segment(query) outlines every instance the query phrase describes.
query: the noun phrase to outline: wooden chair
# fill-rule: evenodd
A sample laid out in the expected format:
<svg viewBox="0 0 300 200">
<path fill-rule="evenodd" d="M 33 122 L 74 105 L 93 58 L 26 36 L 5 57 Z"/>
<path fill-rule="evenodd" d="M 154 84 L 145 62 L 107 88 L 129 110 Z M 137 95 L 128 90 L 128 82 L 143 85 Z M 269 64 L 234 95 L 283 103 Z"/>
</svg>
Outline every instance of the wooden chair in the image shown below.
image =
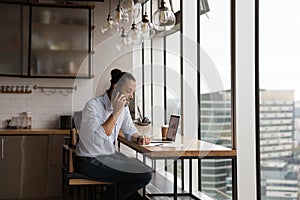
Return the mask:
<svg viewBox="0 0 300 200">
<path fill-rule="evenodd" d="M 92 179 L 82 174 L 78 173 L 74 167 L 74 161 L 76 149 L 77 138 L 77 133 L 76 129 L 71 129 L 70 132 L 70 143 L 68 144 L 64 144 L 63 147 L 63 156 L 62 179 L 63 182 L 62 185 L 63 196 L 65 199 L 65 185 L 68 187 L 66 188 L 69 192 L 69 198 L 73 200 L 73 192 L 74 194 L 73 188 L 76 187 L 78 188 L 78 196 L 81 200 L 80 189 L 84 187 L 84 199 L 87 199 L 86 198 L 95 200 L 96 198 L 96 191 L 97 187 L 101 188 L 102 193 L 103 192 L 103 188 L 109 186 L 114 188 L 114 199 L 117 199 L 117 185 L 116 183 L 108 182 L 97 180 Z M 86 195 L 86 189 L 88 189 L 88 195 Z"/>
</svg>

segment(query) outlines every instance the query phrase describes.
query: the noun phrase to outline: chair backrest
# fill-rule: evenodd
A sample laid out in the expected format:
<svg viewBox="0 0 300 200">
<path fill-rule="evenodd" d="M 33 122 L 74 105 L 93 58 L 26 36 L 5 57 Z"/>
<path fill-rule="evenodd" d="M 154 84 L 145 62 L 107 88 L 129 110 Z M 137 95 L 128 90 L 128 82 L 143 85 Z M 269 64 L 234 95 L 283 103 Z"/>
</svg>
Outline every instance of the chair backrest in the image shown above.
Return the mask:
<svg viewBox="0 0 300 200">
<path fill-rule="evenodd" d="M 77 130 L 80 130 L 80 128 L 82 117 L 82 111 L 76 111 L 75 110 L 73 119 L 74 121 L 74 125 Z"/>
<path fill-rule="evenodd" d="M 79 139 L 78 132 L 76 128 L 72 128 L 70 131 L 70 137 L 69 146 L 73 148 L 76 148 L 76 145 Z"/>
<path fill-rule="evenodd" d="M 63 147 L 63 167 L 62 171 L 63 171 L 64 180 L 68 180 L 68 185 L 76 186 L 87 185 L 97 185 L 106 186 L 113 185 L 114 189 L 114 194 L 116 200 L 117 195 L 116 190 L 116 184 L 112 182 L 107 182 L 99 180 L 96 180 L 86 176 L 83 174 L 76 172 L 74 165 L 76 149 L 76 144 L 78 141 L 78 137 L 77 130 L 74 128 L 70 130 L 70 140 L 69 144 L 64 144 Z"/>
<path fill-rule="evenodd" d="M 70 131 L 70 139 L 69 144 L 64 144 L 63 147 L 63 165 L 65 169 L 66 169 L 68 173 L 73 173 L 74 171 L 74 161 L 76 149 L 76 145 L 78 140 L 77 130 L 74 128 L 73 127 Z"/>
<path fill-rule="evenodd" d="M 74 171 L 74 156 L 76 149 L 74 149 L 70 147 L 68 146 L 70 145 L 64 144 L 63 147 L 63 165 L 64 169 L 68 172 L 66 173 L 73 173 Z"/>
</svg>

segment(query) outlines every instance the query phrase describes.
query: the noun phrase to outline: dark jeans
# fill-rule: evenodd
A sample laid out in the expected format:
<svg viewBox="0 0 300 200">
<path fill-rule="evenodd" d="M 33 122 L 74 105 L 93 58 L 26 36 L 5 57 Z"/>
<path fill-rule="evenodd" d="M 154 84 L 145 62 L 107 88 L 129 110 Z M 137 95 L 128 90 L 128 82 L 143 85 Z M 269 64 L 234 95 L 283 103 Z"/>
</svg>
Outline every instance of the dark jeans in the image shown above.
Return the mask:
<svg viewBox="0 0 300 200">
<path fill-rule="evenodd" d="M 133 158 L 129 158 L 122 154 L 117 153 L 112 155 L 106 156 L 99 156 L 86 160 L 75 160 L 75 168 L 78 172 L 83 174 L 89 177 L 103 181 L 108 181 L 117 182 L 117 199 L 120 200 L 126 199 L 132 194 L 149 183 L 152 177 L 151 172 L 151 168 L 148 167 L 141 162 Z M 113 190 L 109 190 L 103 194 L 103 199 L 112 199 L 113 195 Z"/>
</svg>

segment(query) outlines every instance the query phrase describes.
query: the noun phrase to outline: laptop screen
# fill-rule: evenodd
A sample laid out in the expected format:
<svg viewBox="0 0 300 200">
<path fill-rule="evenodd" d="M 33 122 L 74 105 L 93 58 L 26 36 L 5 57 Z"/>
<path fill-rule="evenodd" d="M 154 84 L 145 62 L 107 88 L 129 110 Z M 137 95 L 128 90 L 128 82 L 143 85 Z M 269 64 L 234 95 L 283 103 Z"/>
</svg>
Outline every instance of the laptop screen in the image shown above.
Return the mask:
<svg viewBox="0 0 300 200">
<path fill-rule="evenodd" d="M 169 123 L 169 127 L 167 135 L 167 140 L 170 140 L 175 141 L 176 135 L 178 129 L 180 116 L 178 115 L 171 115 L 170 118 Z"/>
</svg>

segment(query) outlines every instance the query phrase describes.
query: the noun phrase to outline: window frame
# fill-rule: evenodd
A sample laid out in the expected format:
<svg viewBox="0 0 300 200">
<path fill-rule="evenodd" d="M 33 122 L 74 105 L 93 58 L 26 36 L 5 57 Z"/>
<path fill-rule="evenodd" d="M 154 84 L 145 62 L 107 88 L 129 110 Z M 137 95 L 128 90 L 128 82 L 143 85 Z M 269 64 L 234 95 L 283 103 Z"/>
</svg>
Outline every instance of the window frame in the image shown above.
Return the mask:
<svg viewBox="0 0 300 200">
<path fill-rule="evenodd" d="M 230 55 L 231 67 L 230 65 L 231 85 L 231 147 L 233 150 L 237 150 L 236 145 L 236 13 L 236 0 L 230 0 Z M 197 17 L 196 21 L 197 25 L 197 42 L 199 45 L 197 45 L 197 100 L 199 107 L 197 111 L 198 125 L 198 133 L 197 138 L 201 140 L 201 118 L 200 95 L 200 28 L 200 5 L 197 0 Z M 184 60 L 183 55 L 183 20 L 182 20 L 184 12 L 183 7 L 183 0 L 180 0 L 180 11 L 174 14 L 177 16 L 176 24 L 180 23 L 180 29 L 175 31 L 180 31 L 180 69 L 181 77 L 183 76 L 183 64 Z M 166 87 L 166 37 L 174 32 L 173 30 L 163 34 L 163 62 L 162 64 L 164 68 L 163 70 L 164 84 L 163 94 L 164 110 L 168 109 L 167 108 Z M 144 60 L 144 46 L 142 46 L 142 101 L 142 109 L 145 114 L 144 76 L 144 69 L 145 65 Z M 233 169 L 232 182 L 232 199 L 237 199 L 237 169 Z M 183 113 L 183 79 L 181 78 L 181 97 L 180 101 L 181 111 L 179 112 Z M 151 80 L 153 80 L 153 51 L 151 50 Z M 198 174 L 198 190 L 201 191 L 201 173 Z M 153 106 L 153 85 L 151 81 L 151 106 Z M 201 172 L 201 159 L 198 159 L 198 168 L 199 172 Z M 153 14 L 153 5 L 152 0 L 149 0 L 150 4 L 150 10 Z M 164 120 L 166 124 L 167 121 L 167 115 L 165 111 Z M 151 119 L 153 119 L 153 112 L 151 112 Z M 151 48 L 152 50 L 153 44 L 151 40 Z M 182 167 L 184 170 L 184 163 L 182 163 Z M 184 134 L 183 130 L 181 134 Z M 183 120 L 180 121 L 183 123 Z"/>
</svg>

